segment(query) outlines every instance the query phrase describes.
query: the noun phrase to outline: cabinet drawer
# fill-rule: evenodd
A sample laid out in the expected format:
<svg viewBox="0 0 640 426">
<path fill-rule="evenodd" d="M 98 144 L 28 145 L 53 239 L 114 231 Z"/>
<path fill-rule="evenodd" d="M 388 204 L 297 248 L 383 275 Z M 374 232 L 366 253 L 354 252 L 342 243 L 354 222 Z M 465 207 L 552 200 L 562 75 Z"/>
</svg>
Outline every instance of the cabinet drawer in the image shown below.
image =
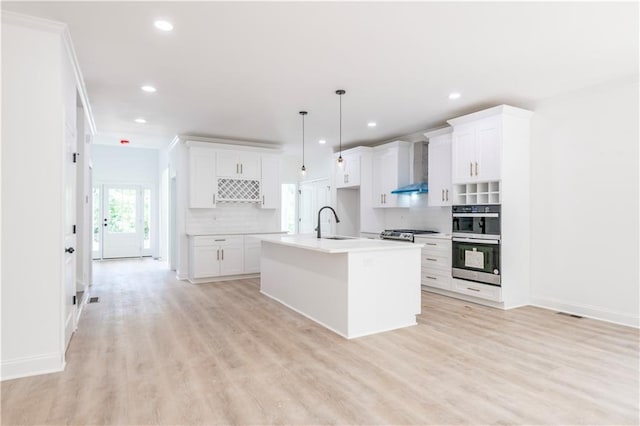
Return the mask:
<svg viewBox="0 0 640 426">
<path fill-rule="evenodd" d="M 439 288 L 449 290 L 451 290 L 451 283 L 452 279 L 450 275 L 437 270 L 427 270 L 423 269 L 421 273 L 421 284 L 426 286 Z"/>
<path fill-rule="evenodd" d="M 209 246 L 220 246 L 232 244 L 238 244 L 242 245 L 243 241 L 243 236 L 231 236 L 219 235 L 217 236 L 201 236 L 193 237 L 193 243 L 194 247 Z"/>
<path fill-rule="evenodd" d="M 474 282 L 456 279 L 452 279 L 454 291 L 463 294 L 498 302 L 502 302 L 501 288 L 497 286 L 487 285 Z"/>
<path fill-rule="evenodd" d="M 431 254 L 425 254 L 423 251 L 421 258 L 421 262 L 422 268 L 433 268 L 447 270 L 451 270 L 451 257 L 447 256 Z"/>
<path fill-rule="evenodd" d="M 451 253 L 451 240 L 444 239 L 426 238 L 422 238 L 416 237 L 415 240 L 416 243 L 424 244 L 423 252 L 434 253 L 438 252 L 443 253 Z"/>
</svg>

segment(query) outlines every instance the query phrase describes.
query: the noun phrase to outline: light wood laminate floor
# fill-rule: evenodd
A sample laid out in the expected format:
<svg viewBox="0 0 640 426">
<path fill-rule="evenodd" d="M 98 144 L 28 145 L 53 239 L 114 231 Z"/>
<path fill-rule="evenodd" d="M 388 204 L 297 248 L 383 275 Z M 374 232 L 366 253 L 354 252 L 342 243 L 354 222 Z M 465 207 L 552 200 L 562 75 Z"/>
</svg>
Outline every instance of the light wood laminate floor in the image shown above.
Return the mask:
<svg viewBox="0 0 640 426">
<path fill-rule="evenodd" d="M 531 307 L 502 311 L 423 292 L 422 311 L 417 326 L 349 341 L 338 336 L 259 293 L 259 279 L 194 285 L 179 281 L 156 260 L 98 261 L 93 296 L 100 296 L 100 303 L 87 305 L 67 353 L 67 364 L 65 372 L 2 382 L 2 424 L 478 424 L 638 424 L 638 330 L 588 319 L 578 319 Z"/>
</svg>

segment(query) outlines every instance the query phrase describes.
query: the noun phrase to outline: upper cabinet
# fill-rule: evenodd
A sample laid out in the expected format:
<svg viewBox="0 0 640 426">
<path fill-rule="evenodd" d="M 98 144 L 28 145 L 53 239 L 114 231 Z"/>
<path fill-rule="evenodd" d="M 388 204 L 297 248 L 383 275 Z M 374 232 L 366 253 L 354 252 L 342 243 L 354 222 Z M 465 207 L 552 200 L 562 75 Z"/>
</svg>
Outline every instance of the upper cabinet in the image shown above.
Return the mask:
<svg viewBox="0 0 640 426">
<path fill-rule="evenodd" d="M 428 146 L 429 153 L 428 158 L 428 185 L 429 189 L 428 196 L 428 202 L 429 206 L 450 206 L 453 196 L 452 192 L 451 161 L 452 128 L 448 128 L 436 130 L 425 134 L 429 141 Z"/>
<path fill-rule="evenodd" d="M 216 151 L 208 148 L 202 148 L 193 146 L 189 148 L 189 208 L 212 208 L 216 206 L 217 185 L 216 166 Z"/>
<path fill-rule="evenodd" d="M 400 197 L 390 192 L 400 187 L 409 184 L 410 142 L 396 141 L 390 143 L 375 147 L 372 156 L 372 203 L 374 208 L 407 207 L 406 203 L 408 197 Z"/>
<path fill-rule="evenodd" d="M 361 156 L 360 152 L 351 152 L 345 151 L 342 153 L 343 161 L 340 166 L 337 161 L 339 154 L 334 156 L 335 184 L 336 188 L 347 188 L 360 186 L 361 178 L 360 174 L 361 172 Z"/>
<path fill-rule="evenodd" d="M 200 143 L 188 142 L 189 208 L 214 208 L 220 203 L 252 203 L 266 209 L 273 209 L 280 208 L 281 186 L 281 165 L 279 157 L 274 154 L 257 151 L 236 151 L 227 149 L 227 145 L 204 146 Z"/>
<path fill-rule="evenodd" d="M 453 124 L 452 158 L 453 172 L 452 179 L 454 183 L 463 183 L 500 180 L 501 170 L 502 116 L 495 115 L 455 125 L 460 119 L 449 120 L 449 124 Z"/>
<path fill-rule="evenodd" d="M 260 179 L 261 173 L 261 159 L 259 154 L 250 152 L 222 151 L 218 151 L 217 159 L 216 163 L 217 175 L 221 177 L 227 177 L 239 179 Z"/>
<path fill-rule="evenodd" d="M 453 195 L 451 199 L 453 204 L 501 204 L 506 181 L 511 189 L 519 186 L 514 184 L 527 174 L 528 166 L 529 135 L 531 111 L 505 105 L 491 108 L 447 121 L 453 127 L 452 140 L 452 169 Z M 523 192 L 528 183 L 521 184 Z M 430 181 L 430 193 L 433 187 Z"/>
<path fill-rule="evenodd" d="M 281 202 L 281 192 L 280 159 L 275 156 L 263 156 L 261 160 L 261 208 L 266 209 L 275 209 L 280 208 Z"/>
</svg>

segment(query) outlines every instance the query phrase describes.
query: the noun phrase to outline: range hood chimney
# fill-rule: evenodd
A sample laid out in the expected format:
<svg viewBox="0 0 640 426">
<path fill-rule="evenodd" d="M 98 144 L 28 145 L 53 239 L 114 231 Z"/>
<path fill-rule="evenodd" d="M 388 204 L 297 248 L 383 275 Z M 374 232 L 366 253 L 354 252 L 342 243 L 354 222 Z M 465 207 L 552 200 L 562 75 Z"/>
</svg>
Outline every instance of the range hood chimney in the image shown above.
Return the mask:
<svg viewBox="0 0 640 426">
<path fill-rule="evenodd" d="M 424 141 L 420 141 L 413 144 L 413 171 L 411 184 L 397 188 L 390 193 L 394 194 L 419 194 L 428 193 L 428 142 Z"/>
</svg>

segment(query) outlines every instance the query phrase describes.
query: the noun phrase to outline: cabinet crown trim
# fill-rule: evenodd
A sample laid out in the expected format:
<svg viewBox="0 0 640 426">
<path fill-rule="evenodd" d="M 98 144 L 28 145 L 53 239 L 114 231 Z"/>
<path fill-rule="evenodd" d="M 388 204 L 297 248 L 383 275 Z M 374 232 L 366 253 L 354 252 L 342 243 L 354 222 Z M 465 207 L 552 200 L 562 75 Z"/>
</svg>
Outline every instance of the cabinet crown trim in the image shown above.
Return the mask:
<svg viewBox="0 0 640 426">
<path fill-rule="evenodd" d="M 435 137 L 443 135 L 450 134 L 453 132 L 453 128 L 451 126 L 447 126 L 445 127 L 431 130 L 424 133 L 422 134 L 429 139 Z"/>
<path fill-rule="evenodd" d="M 188 147 L 197 147 L 206 148 L 214 150 L 241 151 L 275 154 L 281 154 L 282 150 L 280 145 L 269 146 L 247 143 L 239 141 L 238 142 L 221 140 L 196 140 L 179 138 Z"/>
<path fill-rule="evenodd" d="M 373 147 L 374 150 L 382 150 L 390 148 L 401 147 L 405 148 L 411 146 L 411 142 L 403 141 L 398 140 Z"/>
<path fill-rule="evenodd" d="M 484 118 L 499 115 L 507 115 L 520 118 L 530 118 L 533 114 L 533 112 L 523 109 L 507 105 L 500 105 L 495 107 L 491 108 L 448 120 L 447 123 L 453 126 L 469 123 Z"/>
</svg>

